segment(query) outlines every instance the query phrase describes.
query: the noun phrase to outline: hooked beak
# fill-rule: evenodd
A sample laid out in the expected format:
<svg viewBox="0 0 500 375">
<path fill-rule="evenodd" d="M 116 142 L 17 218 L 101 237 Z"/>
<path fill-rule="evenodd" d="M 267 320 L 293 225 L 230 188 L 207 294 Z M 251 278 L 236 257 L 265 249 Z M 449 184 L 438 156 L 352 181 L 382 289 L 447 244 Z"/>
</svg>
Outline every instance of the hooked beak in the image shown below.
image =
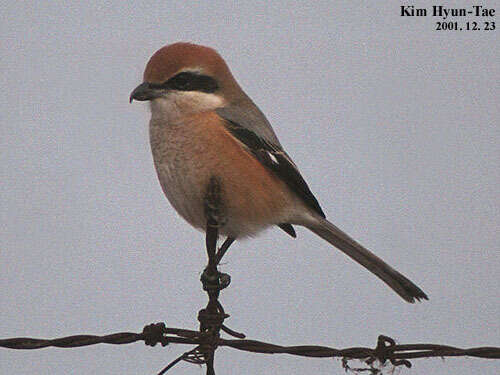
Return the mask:
<svg viewBox="0 0 500 375">
<path fill-rule="evenodd" d="M 157 88 L 153 88 L 151 84 L 147 82 L 143 82 L 138 86 L 134 89 L 130 95 L 129 101 L 130 103 L 134 100 L 141 101 L 146 101 L 154 99 L 159 97 L 163 95 L 163 92 Z"/>
</svg>

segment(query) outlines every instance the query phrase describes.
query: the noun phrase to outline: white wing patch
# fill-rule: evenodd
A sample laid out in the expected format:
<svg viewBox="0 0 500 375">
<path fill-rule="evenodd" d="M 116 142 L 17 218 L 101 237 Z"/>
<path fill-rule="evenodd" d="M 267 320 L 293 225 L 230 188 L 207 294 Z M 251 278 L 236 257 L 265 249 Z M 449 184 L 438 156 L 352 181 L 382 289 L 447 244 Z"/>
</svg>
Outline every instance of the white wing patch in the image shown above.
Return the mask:
<svg viewBox="0 0 500 375">
<path fill-rule="evenodd" d="M 274 164 L 279 164 L 279 163 L 276 157 L 273 153 L 269 152 L 266 153 L 269 155 L 269 156 L 271 160 Z"/>
</svg>

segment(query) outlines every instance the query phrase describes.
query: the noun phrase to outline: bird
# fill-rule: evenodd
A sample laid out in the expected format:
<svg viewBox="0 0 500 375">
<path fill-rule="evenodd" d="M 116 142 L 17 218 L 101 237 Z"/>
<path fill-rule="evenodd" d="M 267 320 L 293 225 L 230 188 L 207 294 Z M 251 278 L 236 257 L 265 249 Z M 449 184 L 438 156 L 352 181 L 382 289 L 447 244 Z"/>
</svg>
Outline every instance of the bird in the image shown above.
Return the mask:
<svg viewBox="0 0 500 375">
<path fill-rule="evenodd" d="M 296 165 L 284 149 L 271 125 L 262 112 L 237 82 L 221 55 L 213 48 L 188 42 L 178 42 L 161 47 L 147 62 L 142 81 L 130 94 L 130 101 L 149 101 L 151 116 L 149 127 L 150 143 L 156 172 L 163 191 L 169 202 L 181 217 L 198 230 L 207 232 L 207 197 L 215 184 L 217 192 L 217 222 L 219 234 L 226 237 L 225 245 L 229 247 L 233 241 L 255 236 L 266 228 L 277 226 L 291 236 L 296 237 L 294 226 L 304 226 L 373 273 L 409 303 L 428 299 L 427 295 L 415 284 L 329 221 Z"/>
</svg>

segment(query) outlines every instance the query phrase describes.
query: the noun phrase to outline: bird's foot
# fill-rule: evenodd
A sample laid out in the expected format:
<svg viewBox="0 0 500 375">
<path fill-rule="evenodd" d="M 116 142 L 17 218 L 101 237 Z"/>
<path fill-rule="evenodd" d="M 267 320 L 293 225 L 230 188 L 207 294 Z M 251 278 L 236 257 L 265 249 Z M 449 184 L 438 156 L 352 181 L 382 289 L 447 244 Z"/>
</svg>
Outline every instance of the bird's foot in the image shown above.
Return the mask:
<svg viewBox="0 0 500 375">
<path fill-rule="evenodd" d="M 203 289 L 206 291 L 213 290 L 221 290 L 227 288 L 230 284 L 231 278 L 229 274 L 219 272 L 218 270 L 215 272 L 206 268 L 202 274 L 200 279 L 203 285 Z"/>
</svg>

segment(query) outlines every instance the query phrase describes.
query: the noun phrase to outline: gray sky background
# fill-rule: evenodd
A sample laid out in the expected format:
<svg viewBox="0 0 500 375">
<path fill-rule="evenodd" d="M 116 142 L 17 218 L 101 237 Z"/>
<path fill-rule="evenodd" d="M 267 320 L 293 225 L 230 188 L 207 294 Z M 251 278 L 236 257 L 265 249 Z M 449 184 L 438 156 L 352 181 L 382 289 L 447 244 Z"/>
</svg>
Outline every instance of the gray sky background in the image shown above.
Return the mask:
<svg viewBox="0 0 500 375">
<path fill-rule="evenodd" d="M 202 236 L 179 218 L 163 195 L 154 171 L 148 138 L 148 108 L 141 103 L 128 104 L 129 93 L 141 80 L 144 67 L 151 54 L 163 45 L 178 41 L 191 41 L 213 46 L 224 56 L 239 82 L 269 118 L 287 151 L 292 155 L 330 219 L 423 288 L 431 298 L 428 302 L 408 305 L 376 278 L 313 234 L 299 228 L 296 241 L 276 229 L 232 247 L 222 270 L 232 275 L 232 284 L 220 299 L 231 316 L 227 324 L 252 338 L 286 345 L 319 344 L 337 347 L 374 346 L 378 334 L 390 335 L 402 343 L 442 343 L 461 347 L 500 346 L 499 165 L 499 32 L 437 32 L 434 18 L 400 18 L 398 2 L 315 1 L 308 5 L 291 2 L 254 2 L 236 6 L 234 2 L 130 2 L 82 3 L 1 1 L 0 73 L 3 96 L 0 102 L 0 228 L 0 337 L 55 337 L 83 333 L 104 334 L 122 331 L 140 331 L 145 324 L 162 320 L 174 327 L 197 328 L 196 313 L 207 302 L 198 280 L 206 260 Z M 150 347 L 135 345 L 23 351 L 0 349 L 0 374 L 155 374 L 189 346 Z M 344 374 L 339 361 L 249 354 L 220 348 L 216 360 L 217 374 Z M 415 360 L 413 370 L 402 369 L 401 374 L 499 374 L 500 361 L 463 358 Z M 171 374 L 204 374 L 205 369 L 182 363 Z M 483 6 L 497 6 L 497 29 L 500 3 L 486 1 Z M 417 6 L 430 6 L 436 3 L 417 2 Z"/>
</svg>

